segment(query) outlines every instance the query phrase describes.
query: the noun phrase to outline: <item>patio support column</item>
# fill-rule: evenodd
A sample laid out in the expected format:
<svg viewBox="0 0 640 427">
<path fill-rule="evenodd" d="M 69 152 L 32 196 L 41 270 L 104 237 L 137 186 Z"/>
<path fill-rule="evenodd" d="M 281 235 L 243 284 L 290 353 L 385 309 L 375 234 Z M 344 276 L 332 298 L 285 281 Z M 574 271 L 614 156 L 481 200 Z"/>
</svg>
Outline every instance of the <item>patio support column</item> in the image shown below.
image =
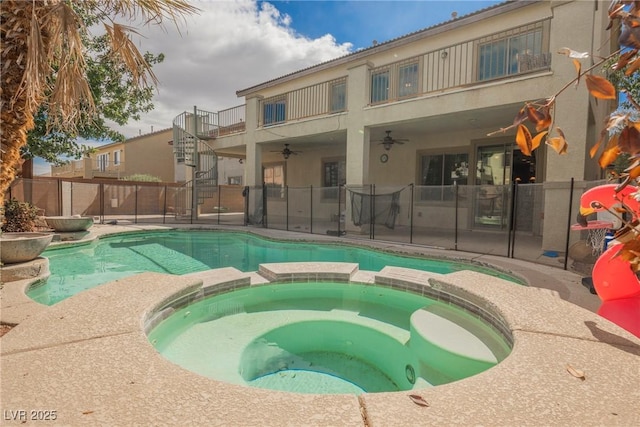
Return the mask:
<svg viewBox="0 0 640 427">
<path fill-rule="evenodd" d="M 370 183 L 369 173 L 370 155 L 370 130 L 365 121 L 364 109 L 368 106 L 369 69 L 373 66 L 367 61 L 363 61 L 350 68 L 348 78 L 348 91 L 347 95 L 349 116 L 349 125 L 347 129 L 346 154 L 346 187 L 361 187 Z M 350 194 L 346 191 L 346 205 L 345 230 L 357 233 L 364 233 L 367 226 L 362 228 L 354 225 L 351 220 Z"/>
<path fill-rule="evenodd" d="M 263 182 L 262 169 L 262 147 L 257 144 L 255 134 L 258 127 L 259 107 L 259 103 L 260 97 L 257 96 L 246 99 L 246 134 L 245 141 L 247 141 L 246 149 L 245 185 L 252 187 L 261 186 Z"/>
<path fill-rule="evenodd" d="M 245 185 L 252 188 L 249 192 L 248 211 L 250 217 L 257 213 L 257 207 L 262 205 L 262 191 L 252 191 L 257 187 L 262 187 L 263 183 L 262 158 L 262 153 L 263 149 L 262 145 L 256 143 L 256 138 L 255 133 L 258 128 L 259 108 L 259 102 L 261 98 L 257 96 L 246 99 L 246 130 L 245 141 L 247 141 L 246 149 L 245 174 Z"/>
<path fill-rule="evenodd" d="M 589 158 L 588 151 L 597 139 L 603 124 L 605 114 L 609 111 L 607 102 L 600 100 L 596 103 L 590 97 L 586 87 L 582 81 L 576 90 L 566 90 L 558 97 L 555 107 L 555 126 L 560 127 L 566 136 L 569 146 L 566 154 L 558 155 L 551 147 L 546 147 L 545 168 L 542 174 L 545 178 L 544 187 L 544 205 L 542 249 L 564 252 L 566 241 L 566 219 L 570 197 L 570 179 L 575 178 L 576 188 L 572 210 L 577 212 L 583 181 L 599 179 L 600 175 L 596 160 Z M 558 4 L 554 9 L 554 18 L 551 25 L 561 25 L 567 28 L 580 24 L 585 28 L 600 27 L 594 20 L 593 11 L 579 2 Z M 550 39 L 550 52 L 555 52 L 567 45 L 580 52 L 592 51 L 594 47 L 604 45 L 595 34 L 590 38 L 585 38 L 584 34 L 552 28 L 552 33 L 562 33 L 563 37 Z M 574 66 L 570 60 L 560 57 L 554 57 L 553 62 L 554 74 L 561 76 L 571 76 L 575 74 Z M 552 94 L 563 86 L 567 80 L 558 78 L 548 92 Z M 571 237 L 572 243 L 580 238 L 580 233 L 572 233 Z M 605 51 L 599 51 L 598 55 L 606 55 Z M 558 136 L 552 130 L 551 137 Z"/>
<path fill-rule="evenodd" d="M 360 186 L 368 184 L 369 180 L 370 134 L 369 128 L 354 129 L 350 127 L 347 132 L 346 167 L 346 178 L 348 186 Z"/>
</svg>

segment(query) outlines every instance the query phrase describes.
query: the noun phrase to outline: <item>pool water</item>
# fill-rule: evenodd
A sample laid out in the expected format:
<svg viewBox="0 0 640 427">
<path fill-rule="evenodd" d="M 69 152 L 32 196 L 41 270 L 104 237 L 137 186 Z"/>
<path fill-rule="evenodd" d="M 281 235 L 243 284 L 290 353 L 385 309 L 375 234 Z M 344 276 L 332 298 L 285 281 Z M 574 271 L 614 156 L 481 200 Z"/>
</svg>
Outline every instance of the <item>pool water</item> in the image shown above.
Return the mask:
<svg viewBox="0 0 640 427">
<path fill-rule="evenodd" d="M 460 270 L 473 270 L 514 281 L 515 279 L 491 269 L 473 265 L 440 260 L 401 256 L 347 245 L 276 241 L 257 237 L 246 233 L 195 230 L 185 231 L 164 231 L 127 234 L 104 237 L 90 244 L 50 248 L 41 255 L 49 259 L 51 275 L 48 279 L 33 286 L 26 294 L 41 304 L 52 305 L 77 293 L 114 280 L 147 271 L 180 275 L 188 273 L 224 267 L 233 267 L 244 272 L 257 271 L 259 264 L 268 263 L 310 261 L 347 262 L 358 263 L 361 270 L 379 271 L 385 266 L 397 266 L 429 271 L 444 274 Z"/>
<path fill-rule="evenodd" d="M 303 393 L 345 393 L 382 392 L 418 389 L 446 383 L 477 374 L 497 364 L 509 354 L 511 348 L 500 335 L 482 321 L 458 308 L 425 297 L 388 288 L 369 285 L 322 282 L 260 285 L 210 297 L 175 311 L 149 333 L 149 340 L 162 355 L 174 363 L 201 375 L 234 384 Z M 438 322 L 448 322 L 453 333 L 447 333 L 444 340 L 436 333 L 415 331 L 414 318 L 415 313 L 443 313 Z"/>
</svg>

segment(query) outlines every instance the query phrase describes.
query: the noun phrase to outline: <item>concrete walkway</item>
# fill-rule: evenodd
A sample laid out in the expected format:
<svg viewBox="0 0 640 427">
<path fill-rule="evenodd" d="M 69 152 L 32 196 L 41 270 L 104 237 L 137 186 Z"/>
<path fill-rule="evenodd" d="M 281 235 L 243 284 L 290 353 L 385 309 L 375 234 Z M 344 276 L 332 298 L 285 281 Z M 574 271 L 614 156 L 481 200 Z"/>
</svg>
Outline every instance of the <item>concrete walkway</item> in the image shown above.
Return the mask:
<svg viewBox="0 0 640 427">
<path fill-rule="evenodd" d="M 505 259 L 376 242 L 375 247 L 407 253 L 471 260 L 495 266 L 524 278 L 532 286 L 524 287 L 467 270 L 441 276 L 415 270 L 387 268 L 380 272 L 351 271 L 349 280 L 379 286 L 422 289 L 461 299 L 480 311 L 487 311 L 509 330 L 514 343 L 512 353 L 496 367 L 463 381 L 412 392 L 374 393 L 360 395 L 306 395 L 256 389 L 223 383 L 200 376 L 166 361 L 148 342 L 145 332 L 155 312 L 177 300 L 196 299 L 218 287 L 255 286 L 285 277 L 323 277 L 343 271 L 336 263 L 329 267 L 316 263 L 262 265 L 262 274 L 220 269 L 197 275 L 177 276 L 147 273 L 112 282 L 79 294 L 48 308 L 27 299 L 23 292 L 29 280 L 5 283 L 1 291 L 3 323 L 9 317 L 20 323 L 0 340 L 0 406 L 3 424 L 36 424 L 61 425 L 211 425 L 229 426 L 302 425 L 397 426 L 420 425 L 557 425 L 570 426 L 608 425 L 633 426 L 640 420 L 640 340 L 594 313 L 599 301 L 580 284 L 580 277 L 566 271 Z M 307 241 L 327 240 L 319 236 L 268 232 L 264 235 Z M 93 235 L 132 229 L 103 226 L 91 231 Z M 408 396 L 417 393 L 429 403 L 429 407 L 417 406 Z"/>
</svg>

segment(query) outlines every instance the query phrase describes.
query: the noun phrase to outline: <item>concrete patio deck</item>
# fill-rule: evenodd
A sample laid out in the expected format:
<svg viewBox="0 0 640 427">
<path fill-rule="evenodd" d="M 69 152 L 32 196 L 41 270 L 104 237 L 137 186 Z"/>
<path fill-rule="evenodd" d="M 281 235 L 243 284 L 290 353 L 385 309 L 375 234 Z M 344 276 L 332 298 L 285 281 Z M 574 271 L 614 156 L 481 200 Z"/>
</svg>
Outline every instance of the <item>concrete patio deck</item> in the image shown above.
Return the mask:
<svg viewBox="0 0 640 427">
<path fill-rule="evenodd" d="M 32 279 L 5 283 L 0 294 L 2 305 L 0 321 L 19 324 L 0 340 L 1 396 L 2 424 L 94 425 L 261 425 L 341 425 L 359 426 L 460 425 L 541 426 L 637 425 L 640 416 L 640 340 L 594 313 L 600 302 L 580 284 L 580 277 L 564 270 L 508 259 L 371 241 L 367 246 L 405 253 L 469 260 L 495 266 L 525 279 L 531 286 L 525 287 L 470 271 L 442 275 L 406 269 L 387 268 L 380 272 L 352 271 L 349 280 L 379 286 L 422 288 L 454 295 L 500 318 L 511 332 L 514 344 L 512 352 L 502 363 L 474 377 L 433 388 L 403 392 L 350 395 L 306 395 L 257 389 L 223 383 L 194 374 L 164 359 L 147 340 L 144 328 L 155 311 L 181 296 L 197 298 L 203 287 L 261 285 L 270 279 L 326 277 L 344 269 L 313 263 L 262 265 L 267 274 L 243 273 L 230 268 L 183 276 L 146 273 L 102 285 L 46 308 L 28 299 L 23 292 Z M 306 241 L 336 241 L 332 238 L 261 230 L 260 235 Z M 90 238 L 100 234 L 162 227 L 94 226 Z M 428 407 L 417 406 L 408 395 L 417 393 L 430 403 Z M 568 366 L 585 373 L 582 379 L 570 374 Z"/>
</svg>

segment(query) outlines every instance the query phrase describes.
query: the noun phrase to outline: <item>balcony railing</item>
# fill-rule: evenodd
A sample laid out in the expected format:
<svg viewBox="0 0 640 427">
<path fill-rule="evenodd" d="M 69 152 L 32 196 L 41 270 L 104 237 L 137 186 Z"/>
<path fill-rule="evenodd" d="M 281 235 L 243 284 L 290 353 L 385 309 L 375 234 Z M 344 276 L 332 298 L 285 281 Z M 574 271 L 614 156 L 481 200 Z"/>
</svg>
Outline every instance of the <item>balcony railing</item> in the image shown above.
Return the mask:
<svg viewBox="0 0 640 427">
<path fill-rule="evenodd" d="M 119 179 L 124 177 L 126 171 L 124 162 L 120 162 L 116 164 L 110 162 L 106 163 L 100 161 L 96 159 L 92 159 L 92 177 L 106 177 L 115 178 Z"/>
<path fill-rule="evenodd" d="M 117 178 L 119 179 L 125 177 L 125 162 L 120 161 L 116 164 L 111 161 L 106 161 L 98 159 L 90 159 L 86 159 L 76 160 L 60 166 L 53 166 L 51 171 L 53 177 L 63 177 L 67 178 L 80 177 L 87 177 Z M 90 168 L 90 171 L 86 170 Z"/>
<path fill-rule="evenodd" d="M 259 103 L 260 118 L 259 123 L 260 127 L 317 116 L 342 112 L 346 110 L 347 76 L 324 82 L 263 99 Z"/>
<path fill-rule="evenodd" d="M 217 136 L 224 136 L 246 131 L 246 105 L 242 105 L 218 111 L 217 115 L 218 117 L 218 123 Z"/>
<path fill-rule="evenodd" d="M 83 176 L 84 172 L 84 160 L 75 160 L 62 165 L 56 166 L 51 166 L 51 175 L 61 177 L 79 177 Z"/>
<path fill-rule="evenodd" d="M 370 104 L 379 104 L 393 102 L 410 97 L 415 97 L 435 92 L 481 84 L 490 81 L 502 79 L 537 71 L 549 69 L 551 64 L 551 55 L 549 51 L 550 18 L 526 25 L 456 44 L 443 47 L 413 58 L 381 66 L 370 70 L 371 97 Z M 418 86 L 409 93 L 406 86 Z M 414 68 L 410 68 L 411 64 L 419 64 Z M 414 69 L 417 75 L 411 75 Z"/>
<path fill-rule="evenodd" d="M 177 153 L 186 148 L 180 146 L 184 139 L 196 137 L 200 139 L 207 140 L 214 139 L 220 136 L 229 135 L 245 131 L 246 127 L 246 106 L 245 104 L 215 112 L 213 112 L 197 109 L 193 112 L 185 112 L 176 117 L 173 122 L 174 128 L 174 143 L 178 140 Z M 194 122 L 194 114 L 196 114 L 196 119 Z M 184 156 L 184 152 L 179 158 Z"/>
<path fill-rule="evenodd" d="M 549 49 L 550 19 L 546 19 L 433 50 L 417 56 L 371 69 L 368 82 L 370 95 L 369 104 L 373 105 L 394 102 L 435 92 L 474 86 L 488 82 L 533 72 L 551 69 L 551 56 Z M 259 128 L 311 117 L 346 111 L 347 76 L 339 79 L 324 82 L 262 99 L 259 103 Z"/>
</svg>

